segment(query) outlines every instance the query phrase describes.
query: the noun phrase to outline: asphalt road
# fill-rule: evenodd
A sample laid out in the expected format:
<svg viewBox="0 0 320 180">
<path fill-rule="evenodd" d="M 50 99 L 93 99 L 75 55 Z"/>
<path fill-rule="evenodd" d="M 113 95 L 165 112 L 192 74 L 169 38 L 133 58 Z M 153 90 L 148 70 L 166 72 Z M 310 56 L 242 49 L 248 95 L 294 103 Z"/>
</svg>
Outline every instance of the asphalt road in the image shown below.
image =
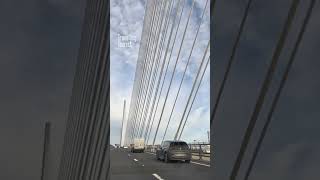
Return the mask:
<svg viewBox="0 0 320 180">
<path fill-rule="evenodd" d="M 124 149 L 118 149 L 110 148 L 111 156 L 111 180 L 150 180 L 154 179 L 161 180 L 195 180 L 193 179 L 205 180 L 210 179 L 210 173 L 211 169 L 209 164 L 206 164 L 202 162 L 191 161 L 191 163 L 177 162 L 163 163 L 165 162 L 156 160 L 155 155 L 147 152 L 143 153 L 132 153 Z"/>
</svg>

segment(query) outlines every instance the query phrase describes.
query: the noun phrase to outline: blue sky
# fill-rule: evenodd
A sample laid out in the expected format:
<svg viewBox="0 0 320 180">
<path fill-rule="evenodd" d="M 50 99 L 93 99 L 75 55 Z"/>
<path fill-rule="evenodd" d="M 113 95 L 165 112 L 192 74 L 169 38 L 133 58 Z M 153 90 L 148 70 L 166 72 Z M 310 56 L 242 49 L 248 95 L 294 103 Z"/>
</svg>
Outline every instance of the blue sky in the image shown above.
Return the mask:
<svg viewBox="0 0 320 180">
<path fill-rule="evenodd" d="M 137 62 L 145 12 L 146 1 L 126 0 L 111 0 L 111 58 L 111 90 L 110 95 L 111 111 L 110 116 L 111 120 L 110 124 L 111 128 L 111 132 L 110 136 L 111 144 L 119 143 L 122 119 L 123 101 L 127 101 L 126 115 L 128 115 L 135 72 Z M 170 139 L 173 138 L 175 132 L 191 91 L 192 85 L 210 37 L 209 28 L 209 3 L 205 11 L 205 15 L 200 30 L 190 61 L 185 78 L 166 137 Z M 188 142 L 195 140 L 200 141 L 207 141 L 207 132 L 209 129 L 209 90 L 210 86 L 209 79 L 209 74 L 210 70 L 208 66 L 185 128 L 182 139 Z M 156 143 L 161 140 L 165 129 L 174 100 L 176 95 L 195 35 L 196 30 L 199 24 L 206 0 L 196 0 L 177 66 L 176 72 L 165 109 L 162 122 L 160 126 Z M 192 0 L 187 0 L 184 10 L 179 31 L 169 67 L 169 72 L 165 82 L 164 90 L 162 95 L 157 113 L 156 120 L 158 119 L 164 100 L 165 93 L 169 83 L 169 78 L 172 74 L 174 62 L 177 57 L 178 51 L 181 41 L 184 28 L 186 24 L 189 11 L 192 4 Z M 136 42 L 130 47 L 118 47 L 118 34 L 125 36 L 136 37 Z M 153 138 L 155 127 L 150 134 Z M 178 0 L 176 0 L 173 4 L 175 8 Z M 127 116 L 124 123 L 124 127 L 126 127 Z M 123 137 L 125 136 L 125 132 L 123 132 Z"/>
</svg>

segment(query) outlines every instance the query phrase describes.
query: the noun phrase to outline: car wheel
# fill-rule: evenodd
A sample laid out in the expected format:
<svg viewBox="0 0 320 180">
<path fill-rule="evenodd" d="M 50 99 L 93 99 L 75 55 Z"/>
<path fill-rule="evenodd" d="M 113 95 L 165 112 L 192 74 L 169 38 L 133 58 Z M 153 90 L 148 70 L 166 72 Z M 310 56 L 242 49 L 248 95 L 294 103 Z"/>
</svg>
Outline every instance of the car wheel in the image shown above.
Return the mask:
<svg viewBox="0 0 320 180">
<path fill-rule="evenodd" d="M 165 153 L 164 158 L 164 162 L 167 163 L 169 162 L 169 159 L 167 153 Z"/>
<path fill-rule="evenodd" d="M 185 160 L 186 163 L 190 163 L 190 160 Z"/>
</svg>

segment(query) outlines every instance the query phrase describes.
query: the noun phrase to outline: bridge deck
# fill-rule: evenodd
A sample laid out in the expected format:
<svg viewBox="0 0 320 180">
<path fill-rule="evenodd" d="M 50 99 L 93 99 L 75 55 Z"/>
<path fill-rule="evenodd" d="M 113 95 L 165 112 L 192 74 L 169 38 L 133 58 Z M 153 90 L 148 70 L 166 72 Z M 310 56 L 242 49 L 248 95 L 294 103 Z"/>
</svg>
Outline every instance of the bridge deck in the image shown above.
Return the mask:
<svg viewBox="0 0 320 180">
<path fill-rule="evenodd" d="M 188 180 L 192 180 L 195 178 L 203 180 L 210 179 L 210 165 L 202 162 L 192 161 L 190 164 L 182 162 L 175 162 L 165 163 L 161 161 L 156 160 L 154 153 L 131 153 L 124 149 L 111 149 L 111 180 L 119 179 L 124 180 L 128 179 L 132 180 L 169 179 L 180 180 L 178 179 Z"/>
</svg>

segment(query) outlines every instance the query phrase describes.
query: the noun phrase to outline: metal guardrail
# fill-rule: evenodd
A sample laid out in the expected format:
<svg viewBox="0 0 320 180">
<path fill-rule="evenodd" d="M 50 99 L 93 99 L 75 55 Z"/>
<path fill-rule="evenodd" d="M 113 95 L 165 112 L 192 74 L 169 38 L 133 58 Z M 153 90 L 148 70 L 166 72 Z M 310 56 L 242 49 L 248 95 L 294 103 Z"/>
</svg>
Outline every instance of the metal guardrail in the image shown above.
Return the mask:
<svg viewBox="0 0 320 180">
<path fill-rule="evenodd" d="M 191 149 L 192 156 L 194 156 L 198 157 L 198 160 L 210 161 L 211 152 L 210 148 L 210 144 L 204 143 L 197 143 L 195 144 L 188 144 L 190 149 Z"/>
<path fill-rule="evenodd" d="M 153 145 L 155 146 L 151 145 L 146 145 L 145 151 L 146 149 L 147 152 L 151 152 L 156 153 L 156 149 L 157 149 L 161 146 L 159 145 Z"/>
<path fill-rule="evenodd" d="M 211 150 L 210 149 L 210 144 L 206 143 L 196 143 L 192 144 L 188 144 L 188 145 L 190 149 L 192 154 L 192 158 L 196 160 L 210 161 Z M 156 149 L 157 149 L 161 146 L 159 145 L 153 145 L 155 146 L 150 145 L 146 145 L 145 151 L 148 152 L 156 153 Z"/>
</svg>

